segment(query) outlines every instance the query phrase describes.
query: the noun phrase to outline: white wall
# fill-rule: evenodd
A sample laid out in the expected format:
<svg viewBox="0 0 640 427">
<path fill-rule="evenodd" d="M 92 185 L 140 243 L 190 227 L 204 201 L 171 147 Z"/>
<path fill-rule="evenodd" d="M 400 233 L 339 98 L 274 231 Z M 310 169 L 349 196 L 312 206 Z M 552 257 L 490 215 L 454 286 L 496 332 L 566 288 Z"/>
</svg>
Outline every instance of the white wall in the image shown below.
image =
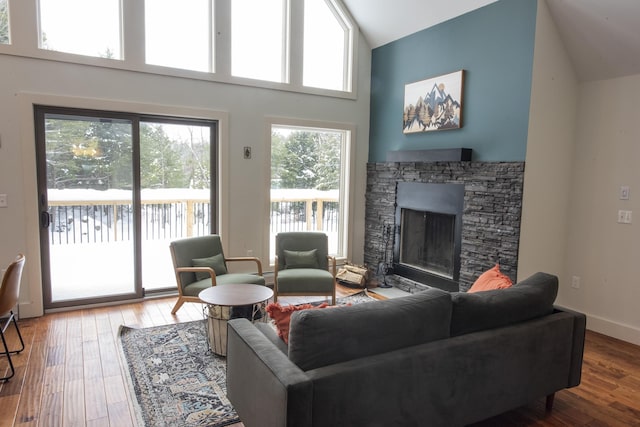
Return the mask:
<svg viewBox="0 0 640 427">
<path fill-rule="evenodd" d="M 8 193 L 9 207 L 0 209 L 0 265 L 8 264 L 19 251 L 27 255 L 20 310 L 23 317 L 38 315 L 42 312 L 40 262 L 39 258 L 37 196 L 35 190 L 35 154 L 30 103 L 42 101 L 80 107 L 104 105 L 110 108 L 147 112 L 204 115 L 221 118 L 227 135 L 228 160 L 224 165 L 222 188 L 228 195 L 228 203 L 221 207 L 223 217 L 221 233 L 226 236 L 225 251 L 231 255 L 244 255 L 248 249 L 264 260 L 268 259 L 264 252 L 266 233 L 258 219 L 266 212 L 269 184 L 264 179 L 268 171 L 268 138 L 264 133 L 265 116 L 331 121 L 353 125 L 356 129 L 355 168 L 353 172 L 355 195 L 352 213 L 350 258 L 361 263 L 364 240 L 364 200 L 369 133 L 370 49 L 364 38 L 358 40 L 357 99 L 351 100 L 141 73 L 5 55 L 0 55 L 0 194 Z M 242 153 L 243 146 L 253 147 L 253 159 L 244 161 Z"/>
<path fill-rule="evenodd" d="M 538 1 L 529 124 L 524 178 L 523 209 L 519 252 L 518 281 L 536 272 L 541 271 L 561 276 L 564 271 L 564 259 L 569 208 L 570 184 L 575 127 L 577 84 L 576 77 L 552 19 L 545 1 Z M 565 286 L 565 281 L 561 280 L 560 287 Z"/>
<path fill-rule="evenodd" d="M 640 129 L 637 122 L 640 117 L 640 75 L 588 83 L 578 83 L 545 2 L 538 1 L 538 10 L 529 131 L 525 170 L 525 182 L 518 273 L 520 280 L 537 271 L 543 271 L 558 275 L 560 284 L 557 303 L 587 314 L 587 328 L 640 345 L 640 231 L 637 224 L 617 224 L 617 214 L 620 209 L 636 211 L 636 223 L 640 220 Z M 631 186 L 631 200 L 625 201 L 618 199 L 621 185 Z M 576 289 L 571 286 L 573 275 L 580 278 L 580 287 Z"/>
<path fill-rule="evenodd" d="M 640 116 L 640 74 L 627 77 L 581 84 L 578 97 L 578 117 L 571 189 L 572 193 L 568 229 L 568 243 L 564 281 L 569 284 L 573 275 L 580 277 L 580 289 L 565 286 L 561 289 L 560 300 L 568 305 L 587 314 L 589 329 L 622 339 L 640 345 L 640 228 Z M 617 214 L 620 209 L 633 211 L 633 224 L 617 224 Z M 619 200 L 619 189 L 624 185 L 631 187 L 630 200 Z"/>
</svg>

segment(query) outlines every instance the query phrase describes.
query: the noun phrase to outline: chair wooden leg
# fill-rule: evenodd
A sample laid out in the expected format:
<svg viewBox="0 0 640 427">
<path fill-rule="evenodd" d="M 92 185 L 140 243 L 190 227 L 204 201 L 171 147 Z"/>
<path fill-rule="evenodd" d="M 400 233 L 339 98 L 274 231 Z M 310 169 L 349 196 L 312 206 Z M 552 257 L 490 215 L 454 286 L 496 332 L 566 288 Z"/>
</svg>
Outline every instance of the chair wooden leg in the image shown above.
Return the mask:
<svg viewBox="0 0 640 427">
<path fill-rule="evenodd" d="M 181 308 L 185 301 L 184 300 L 182 297 L 179 297 L 174 307 L 171 312 L 172 315 L 175 315 L 180 308 Z"/>
<path fill-rule="evenodd" d="M 551 412 L 552 411 L 555 395 L 555 393 L 552 393 L 546 397 L 546 401 L 545 408 L 547 412 Z"/>
<path fill-rule="evenodd" d="M 332 299 L 332 305 L 336 305 L 336 284 L 335 279 L 333 284 Z"/>
</svg>

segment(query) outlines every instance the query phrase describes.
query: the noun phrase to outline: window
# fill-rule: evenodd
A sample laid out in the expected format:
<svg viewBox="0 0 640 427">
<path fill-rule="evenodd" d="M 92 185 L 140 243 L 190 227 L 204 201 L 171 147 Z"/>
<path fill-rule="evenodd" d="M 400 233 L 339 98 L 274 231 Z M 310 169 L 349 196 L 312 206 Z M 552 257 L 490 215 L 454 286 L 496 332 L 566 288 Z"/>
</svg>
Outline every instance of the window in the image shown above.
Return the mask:
<svg viewBox="0 0 640 427">
<path fill-rule="evenodd" d="M 347 193 L 348 171 L 351 131 L 346 129 L 338 129 L 294 126 L 283 124 L 273 124 L 271 128 L 271 189 L 270 218 L 270 248 L 271 260 L 274 256 L 275 235 L 282 231 L 324 231 L 329 237 L 329 253 L 339 257 L 346 257 L 346 245 L 344 237 L 347 233 Z"/>
<path fill-rule="evenodd" d="M 324 0 L 304 0 L 304 41 L 303 84 L 307 86 L 335 90 L 349 90 L 349 53 L 351 49 L 352 28 L 349 22 L 334 3 Z"/>
<path fill-rule="evenodd" d="M 150 64 L 197 71 L 208 72 L 213 72 L 213 45 L 212 41 L 213 17 L 211 0 L 182 0 L 177 8 L 175 0 L 145 0 L 145 43 L 146 63 Z"/>
<path fill-rule="evenodd" d="M 9 19 L 9 14 L 7 0 L 0 0 L 0 44 L 10 44 Z"/>
<path fill-rule="evenodd" d="M 355 99 L 354 84 L 354 58 L 358 29 L 341 0 L 147 0 L 0 0 L 0 50 L 5 54 L 139 72 L 289 91 L 342 98 Z M 37 28 L 37 36 L 32 39 L 28 35 L 31 27 Z M 10 28 L 9 11 L 14 19 Z M 16 23 L 15 17 L 24 22 Z"/>
<path fill-rule="evenodd" d="M 122 59 L 121 39 L 120 0 L 39 0 L 40 48 L 45 49 L 82 55 L 115 59 Z"/>
<path fill-rule="evenodd" d="M 287 82 L 286 46 L 286 38 L 288 23 L 286 18 L 287 12 L 287 0 L 233 0 L 231 6 L 231 50 L 232 54 L 231 63 L 231 74 L 235 76 L 283 83 Z"/>
</svg>

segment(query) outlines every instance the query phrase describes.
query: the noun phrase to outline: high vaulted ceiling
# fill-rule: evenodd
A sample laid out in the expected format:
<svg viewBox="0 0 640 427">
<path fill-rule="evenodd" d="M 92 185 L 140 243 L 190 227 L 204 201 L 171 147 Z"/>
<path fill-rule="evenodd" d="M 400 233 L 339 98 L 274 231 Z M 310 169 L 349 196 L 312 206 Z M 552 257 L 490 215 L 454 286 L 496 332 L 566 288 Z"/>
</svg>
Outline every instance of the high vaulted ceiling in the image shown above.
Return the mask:
<svg viewBox="0 0 640 427">
<path fill-rule="evenodd" d="M 606 79 L 636 74 L 640 74 L 640 0 L 546 0 L 550 11 L 576 71 L 577 77 L 582 81 Z M 492 3 L 497 0 L 459 0 L 453 1 L 431 0 L 343 0 L 372 48 L 378 47 L 424 29 L 446 21 L 455 17 Z"/>
</svg>

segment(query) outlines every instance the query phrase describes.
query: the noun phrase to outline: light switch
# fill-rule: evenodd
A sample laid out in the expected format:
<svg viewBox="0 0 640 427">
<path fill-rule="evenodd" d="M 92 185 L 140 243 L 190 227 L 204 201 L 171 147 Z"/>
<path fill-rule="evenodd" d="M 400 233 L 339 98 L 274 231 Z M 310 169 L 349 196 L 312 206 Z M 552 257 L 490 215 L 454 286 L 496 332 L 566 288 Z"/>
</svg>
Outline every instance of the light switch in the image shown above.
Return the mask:
<svg viewBox="0 0 640 427">
<path fill-rule="evenodd" d="M 620 200 L 629 200 L 630 188 L 629 186 L 621 186 L 620 189 Z"/>
<path fill-rule="evenodd" d="M 0 208 L 4 208 L 8 207 L 7 195 L 5 194 L 0 194 Z"/>
</svg>

